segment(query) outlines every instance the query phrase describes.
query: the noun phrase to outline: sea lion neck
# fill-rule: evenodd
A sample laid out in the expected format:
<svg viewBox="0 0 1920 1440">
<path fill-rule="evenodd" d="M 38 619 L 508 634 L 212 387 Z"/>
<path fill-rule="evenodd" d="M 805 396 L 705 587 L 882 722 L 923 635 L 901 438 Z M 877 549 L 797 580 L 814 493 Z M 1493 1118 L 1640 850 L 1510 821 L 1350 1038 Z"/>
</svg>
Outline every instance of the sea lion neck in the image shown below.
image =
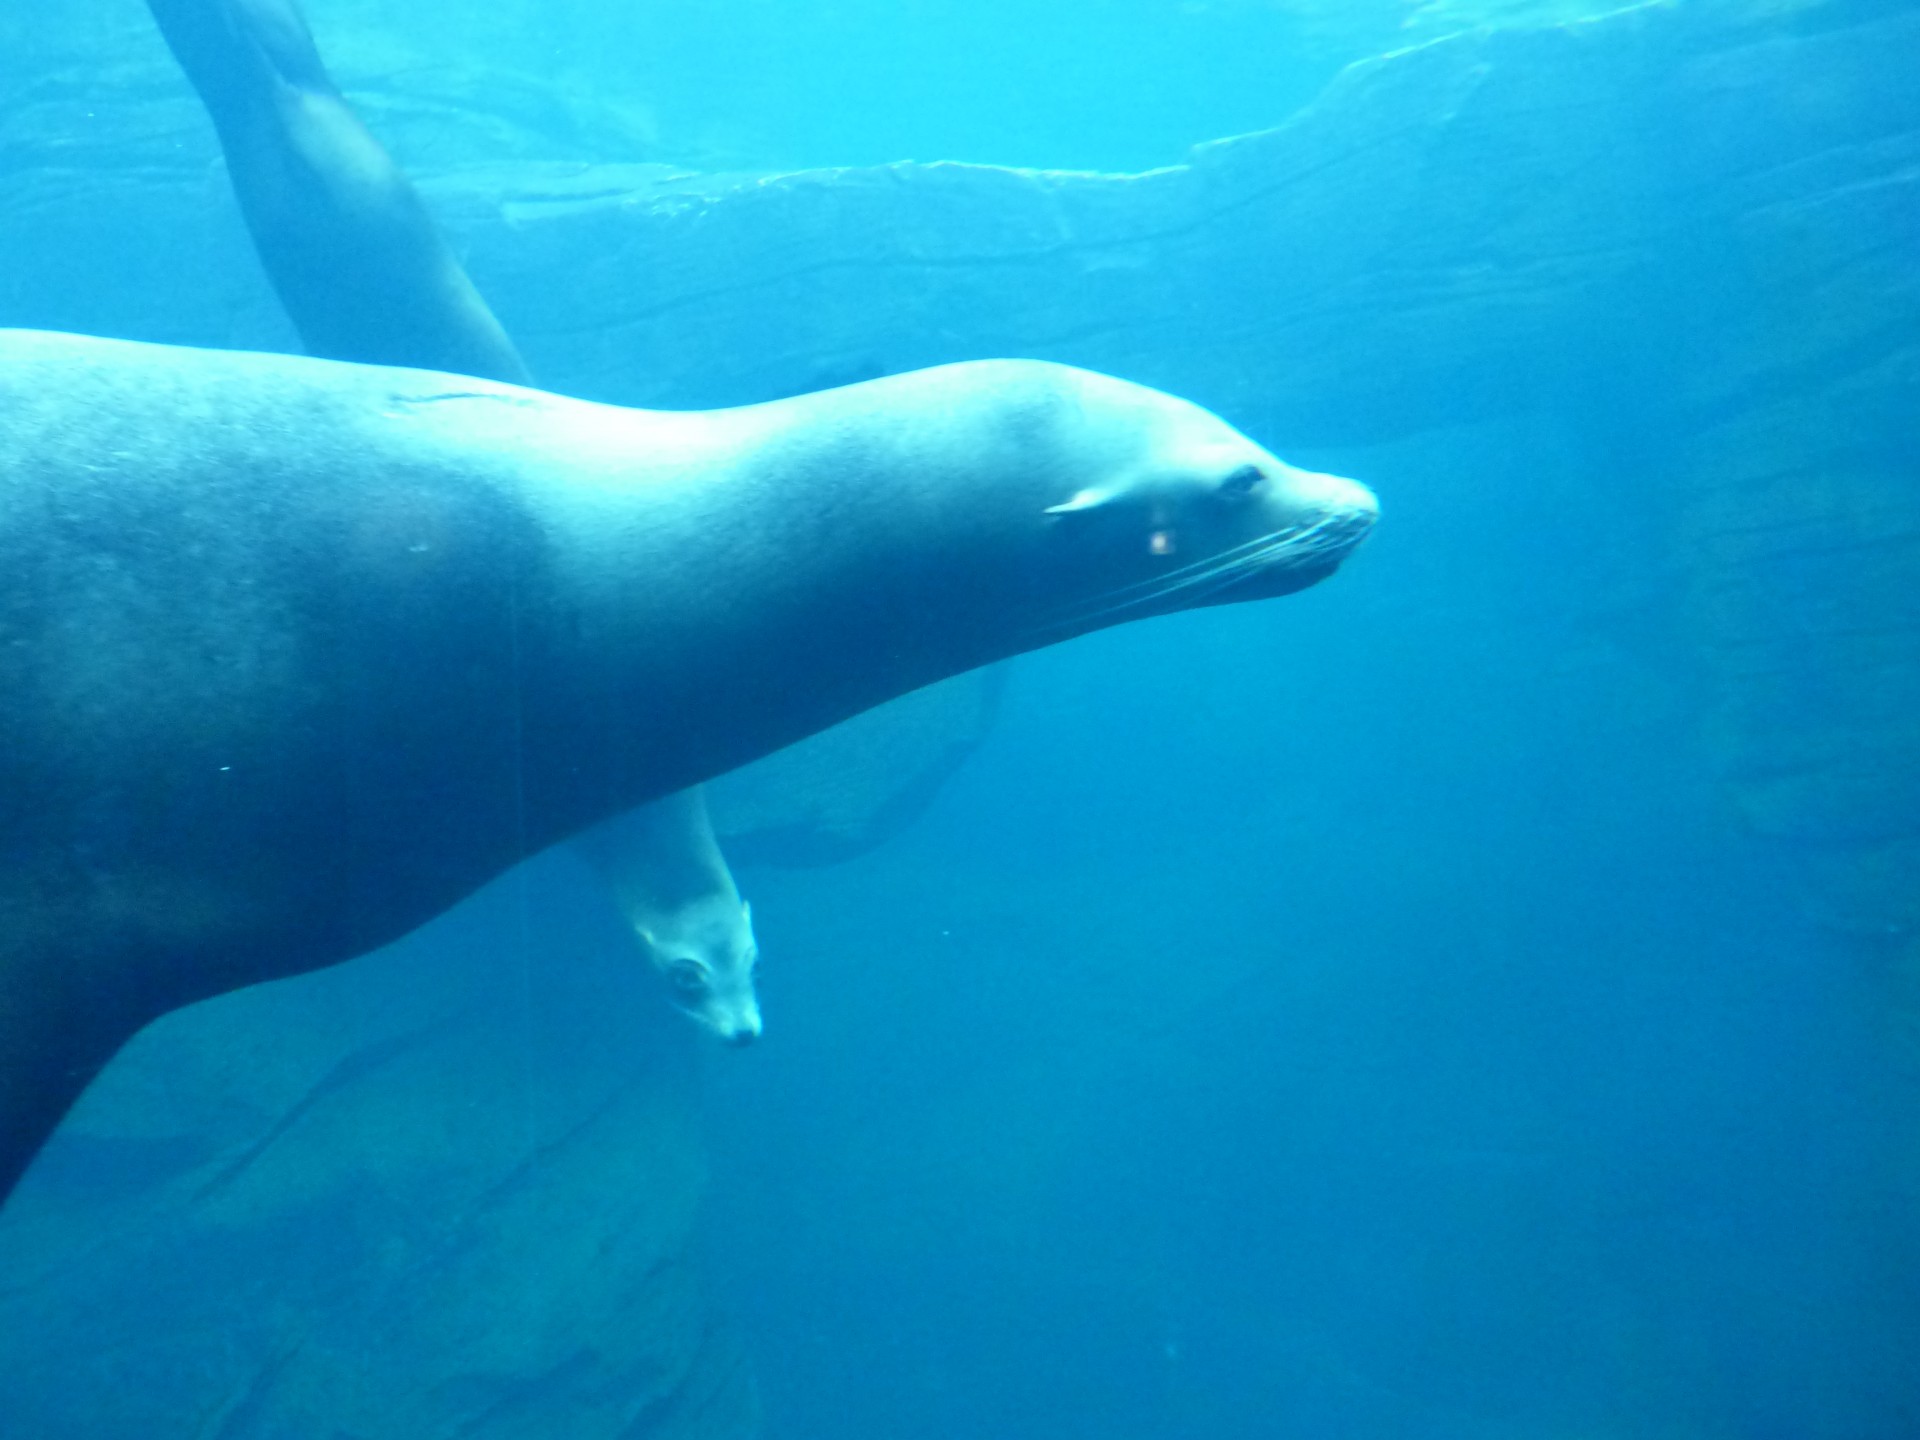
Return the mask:
<svg viewBox="0 0 1920 1440">
<path fill-rule="evenodd" d="M 593 756 L 572 768 L 600 777 L 591 796 L 554 773 L 558 831 L 613 791 L 625 801 L 647 798 L 629 785 L 702 780 L 916 687 L 1000 657 L 1006 650 L 1005 606 L 1017 602 L 1044 510 L 1023 477 L 992 454 L 985 430 L 974 444 L 942 414 L 902 408 L 897 385 L 879 383 L 727 411 L 681 413 L 556 407 L 541 424 L 570 460 L 559 475 L 540 444 L 538 465 L 514 465 L 547 546 L 569 557 L 558 571 L 539 566 L 524 610 L 526 663 L 549 673 L 527 685 L 530 726 Z M 688 725 L 687 716 L 724 716 L 722 723 Z"/>
</svg>

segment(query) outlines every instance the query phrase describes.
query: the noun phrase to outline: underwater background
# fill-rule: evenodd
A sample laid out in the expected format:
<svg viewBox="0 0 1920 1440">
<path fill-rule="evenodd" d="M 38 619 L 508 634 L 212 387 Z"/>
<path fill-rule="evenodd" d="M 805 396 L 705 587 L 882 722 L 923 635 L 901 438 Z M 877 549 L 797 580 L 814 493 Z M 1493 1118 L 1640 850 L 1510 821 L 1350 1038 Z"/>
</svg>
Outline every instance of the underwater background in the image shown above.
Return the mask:
<svg viewBox="0 0 1920 1440">
<path fill-rule="evenodd" d="M 1920 6 L 1879 1 L 1606 5 L 1133 0 L 415 4 L 314 0 L 307 12 L 338 79 L 425 193 L 544 384 L 622 403 L 716 406 L 972 355 L 1030 354 L 1103 368 L 1201 401 L 1292 461 L 1364 478 L 1383 498 L 1380 530 L 1334 580 L 1294 598 L 1134 624 L 1014 661 L 990 705 L 963 690 L 943 723 L 965 742 L 870 844 L 736 848 L 764 954 L 762 1043 L 722 1053 L 669 1013 L 593 877 L 563 854 L 539 858 L 391 951 L 168 1017 L 103 1076 L 0 1218 L 0 1437 L 138 1436 L 1417 1437 L 1469 1440 L 1905 1440 L 1920 1435 L 1920 77 Z M 0 14 L 0 322 L 198 344 L 296 348 L 248 254 L 207 125 L 135 0 L 70 0 Z M 877 793 L 909 763 L 877 747 L 827 787 Z"/>
</svg>

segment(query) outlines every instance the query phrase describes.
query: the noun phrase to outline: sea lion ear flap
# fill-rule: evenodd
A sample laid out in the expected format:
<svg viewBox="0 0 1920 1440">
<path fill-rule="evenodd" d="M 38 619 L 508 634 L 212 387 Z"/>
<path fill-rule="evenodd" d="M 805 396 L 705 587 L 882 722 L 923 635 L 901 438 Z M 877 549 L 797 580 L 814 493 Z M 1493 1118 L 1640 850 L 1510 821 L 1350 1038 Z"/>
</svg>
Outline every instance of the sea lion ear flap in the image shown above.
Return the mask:
<svg viewBox="0 0 1920 1440">
<path fill-rule="evenodd" d="M 1087 488 L 1080 491 L 1063 503 L 1046 508 L 1043 513 L 1050 516 L 1061 516 L 1095 511 L 1112 502 L 1116 493 L 1108 489 Z"/>
</svg>

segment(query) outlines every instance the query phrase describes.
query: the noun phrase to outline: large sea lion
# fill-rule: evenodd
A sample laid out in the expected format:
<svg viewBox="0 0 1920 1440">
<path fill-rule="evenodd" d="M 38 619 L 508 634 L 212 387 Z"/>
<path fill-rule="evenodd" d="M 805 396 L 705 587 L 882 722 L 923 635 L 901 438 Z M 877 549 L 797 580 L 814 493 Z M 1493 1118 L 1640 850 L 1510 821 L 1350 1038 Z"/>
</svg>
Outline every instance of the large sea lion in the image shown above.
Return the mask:
<svg viewBox="0 0 1920 1440">
<path fill-rule="evenodd" d="M 1145 387 L 1051 363 L 1007 360 L 955 364 L 742 409 L 678 413 L 627 410 L 444 374 L 26 332 L 0 332 L 0 1182 L 9 1185 L 84 1084 L 137 1028 L 170 1009 L 235 987 L 340 962 L 398 937 L 540 848 L 945 676 L 1127 619 L 1294 592 L 1330 574 L 1374 523 L 1374 498 L 1354 481 L 1293 469 L 1205 409 Z"/>
<path fill-rule="evenodd" d="M 306 20 L 294 0 L 148 0 L 155 21 L 214 122 L 237 200 L 265 272 L 309 354 L 328 359 L 439 369 L 520 384 L 533 383 L 525 361 L 470 278 L 407 176 L 366 127 L 328 74 Z M 752 975 L 758 952 L 750 918 L 714 833 L 703 794 L 668 797 L 597 828 L 582 840 L 675 1004 L 731 1044 L 751 1041 L 761 1028 Z"/>
</svg>

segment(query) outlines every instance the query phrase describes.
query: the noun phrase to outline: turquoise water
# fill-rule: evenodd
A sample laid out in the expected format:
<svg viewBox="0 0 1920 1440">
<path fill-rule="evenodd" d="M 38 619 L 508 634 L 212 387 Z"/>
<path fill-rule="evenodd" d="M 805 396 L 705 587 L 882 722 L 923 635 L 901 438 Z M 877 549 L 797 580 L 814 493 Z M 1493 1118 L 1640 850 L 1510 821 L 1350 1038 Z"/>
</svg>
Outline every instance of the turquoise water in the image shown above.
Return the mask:
<svg viewBox="0 0 1920 1440">
<path fill-rule="evenodd" d="M 698 1372 L 716 1396 L 754 1390 L 769 1440 L 1216 1437 L 1384 1440 L 1899 1440 L 1920 1434 L 1920 1071 L 1913 1045 L 1915 763 L 1912 465 L 1920 316 L 1915 190 L 1920 7 L 1889 3 L 1666 7 L 1527 36 L 1607 7 L 1385 3 L 712 3 L 414 6 L 331 0 L 309 16 L 348 92 L 437 205 L 478 280 L 550 384 L 636 403 L 706 403 L 1017 346 L 1188 393 L 1292 460 L 1364 478 L 1383 498 L 1381 530 L 1337 578 L 1296 598 L 1130 625 L 1019 660 L 990 734 L 910 827 L 849 862 L 820 868 L 740 867 L 764 952 L 765 1040 L 724 1054 L 671 1025 L 591 881 L 549 857 L 374 961 L 173 1025 L 105 1078 L 0 1226 L 0 1437 L 729 1436 L 756 1433 L 734 1401 L 635 1399 L 704 1340 L 672 1315 L 709 1316 L 742 1368 Z M 293 343 L 249 261 L 204 125 L 136 4 L 0 17 L 0 322 L 266 349 Z M 1177 204 L 1116 183 L 1083 209 L 959 182 L 917 231 L 883 203 L 761 211 L 723 242 L 668 230 L 656 275 L 586 273 L 628 222 L 565 209 L 636 181 L 589 165 L 734 172 L 943 160 L 1126 173 L 1182 164 L 1193 144 L 1290 123 L 1292 137 L 1218 161 Z M 328 1048 L 386 1010 L 467 1058 L 381 1071 L 404 1047 Z M 1125 220 L 1071 285 L 1043 262 L 1107 214 Z M 769 213 L 853 233 L 826 267 Z M 750 276 L 743 306 L 708 305 L 731 255 Z M 1785 484 L 1727 459 L 1775 443 Z M 251 1192 L 229 1182 L 269 1152 L 284 1169 Z M 666 1111 L 659 1151 L 620 1147 Z M 1427 58 L 1342 67 L 1428 41 Z"/>
</svg>

